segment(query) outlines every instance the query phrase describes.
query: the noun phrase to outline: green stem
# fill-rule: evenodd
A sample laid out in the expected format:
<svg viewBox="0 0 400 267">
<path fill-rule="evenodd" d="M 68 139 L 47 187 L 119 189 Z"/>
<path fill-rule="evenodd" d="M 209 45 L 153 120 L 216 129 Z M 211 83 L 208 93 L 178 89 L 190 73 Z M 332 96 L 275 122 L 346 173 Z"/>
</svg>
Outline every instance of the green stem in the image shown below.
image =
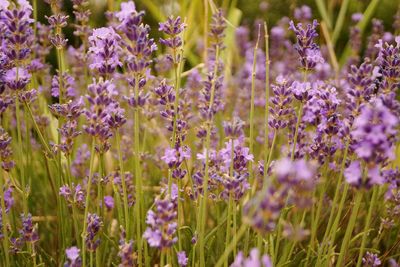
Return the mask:
<svg viewBox="0 0 400 267">
<path fill-rule="evenodd" d="M 9 249 L 9 240 L 7 226 L 8 228 L 9 221 L 8 216 L 6 212 L 6 209 L 4 197 L 4 192 L 3 187 L 6 183 L 5 184 L 5 179 L 3 173 L 3 169 L 0 169 L 0 187 L 1 207 L 1 213 L 3 221 L 3 228 L 2 230 L 3 236 L 2 240 L 5 258 L 5 266 L 10 266 Z"/>
<path fill-rule="evenodd" d="M 298 113 L 297 120 L 295 128 L 295 132 L 293 142 L 293 144 L 291 156 L 291 160 L 294 160 L 295 153 L 297 142 L 298 136 L 298 132 L 302 117 L 302 116 L 304 105 L 303 103 L 300 103 L 299 111 Z"/>
<path fill-rule="evenodd" d="M 332 38 L 332 42 L 334 46 L 337 42 L 341 32 L 344 22 L 346 14 L 349 4 L 350 0 L 344 0 L 341 5 L 341 6 L 337 20 L 335 24 L 334 32 L 333 33 Z"/>
<path fill-rule="evenodd" d="M 207 128 L 206 143 L 206 150 L 205 169 L 205 173 L 203 183 L 203 196 L 200 207 L 201 211 L 200 210 L 199 233 L 199 239 L 200 265 L 201 267 L 205 266 L 205 258 L 204 251 L 205 243 L 204 245 L 205 229 L 205 225 L 207 213 L 206 212 L 206 206 L 208 198 L 209 163 L 209 154 L 211 143 L 211 131 L 213 119 L 212 117 L 208 122 Z M 218 68 L 218 62 L 216 61 L 214 66 L 213 77 L 211 84 L 211 94 L 208 112 L 212 112 L 212 107 L 214 103 L 215 91 L 215 85 Z M 216 48 L 216 55 L 215 57 L 217 61 L 219 57 L 219 45 Z"/>
<path fill-rule="evenodd" d="M 250 114 L 250 119 L 249 117 L 250 123 L 249 144 L 249 146 L 250 154 L 254 155 L 254 115 L 255 103 L 254 105 L 255 99 L 255 87 L 256 69 L 257 57 L 257 53 L 260 37 L 260 28 L 259 26 L 258 32 L 258 36 L 255 45 L 253 55 L 253 61 L 251 79 L 251 93 Z M 256 183 L 256 182 L 254 178 L 253 163 L 251 160 L 249 163 L 250 164 L 249 168 L 250 174 L 250 181 L 255 187 Z"/>
<path fill-rule="evenodd" d="M 370 204 L 369 202 L 369 207 L 367 216 L 365 222 L 364 230 L 363 232 L 361 245 L 357 262 L 357 266 L 355 267 L 360 267 L 362 263 L 362 259 L 364 254 L 366 244 L 369 230 L 371 222 L 372 212 L 376 204 L 376 202 L 378 198 L 379 187 L 375 186 L 373 189 L 372 198 Z"/>
<path fill-rule="evenodd" d="M 230 243 L 226 248 L 224 252 L 219 259 L 215 265 L 215 267 L 221 267 L 225 261 L 226 261 L 229 256 L 229 255 L 235 247 L 238 242 L 244 234 L 246 231 L 247 226 L 246 224 L 242 224 L 237 233 L 234 237 Z"/>
<path fill-rule="evenodd" d="M 140 134 L 139 136 L 140 126 L 139 116 L 140 111 L 138 105 L 134 109 L 134 155 L 135 175 L 136 197 L 135 209 L 136 229 L 136 236 L 138 247 L 138 263 L 139 267 L 141 267 L 143 263 L 142 262 L 143 257 L 142 246 L 142 240 L 141 223 L 143 207 L 143 201 L 142 182 L 140 160 Z M 136 99 L 136 103 L 138 103 L 139 97 L 138 78 L 136 74 L 135 81 L 134 91 Z"/>
<path fill-rule="evenodd" d="M 25 168 L 23 147 L 24 147 L 22 141 L 21 124 L 20 107 L 20 103 L 18 97 L 16 95 L 15 102 L 16 113 L 17 133 L 18 147 L 17 152 L 18 150 L 18 156 L 20 163 L 20 167 L 21 185 L 23 193 L 23 210 L 26 215 L 28 211 L 28 205 L 26 197 L 26 185 Z M 17 77 L 18 75 L 18 69 L 17 71 Z"/>
<path fill-rule="evenodd" d="M 225 246 L 227 247 L 229 243 L 231 230 L 231 221 L 232 213 L 231 215 L 232 205 L 232 194 L 230 191 L 229 195 L 229 199 L 227 211 L 226 233 Z M 227 267 L 228 265 L 229 253 L 227 258 L 226 258 L 225 264 L 223 265 Z"/>
<path fill-rule="evenodd" d="M 265 53 L 266 69 L 265 96 L 265 114 L 264 125 L 265 129 L 264 136 L 264 183 L 268 182 L 267 181 L 267 171 L 269 167 L 267 162 L 269 162 L 269 155 L 268 151 L 269 143 L 268 145 L 269 131 L 269 104 L 270 92 L 269 69 L 270 65 L 269 52 L 269 41 L 268 28 L 266 22 L 264 22 L 265 42 Z M 274 133 L 274 138 L 276 138 L 276 136 Z M 272 151 L 272 146 L 271 149 Z"/>
<path fill-rule="evenodd" d="M 362 198 L 362 191 L 357 191 L 355 199 L 355 203 L 353 207 L 351 215 L 348 223 L 343 241 L 341 247 L 338 260 L 336 264 L 336 267 L 342 267 L 344 263 L 345 262 L 343 262 L 347 253 L 350 239 L 357 219 L 359 209 L 361 204 Z"/>
<path fill-rule="evenodd" d="M 116 143 L 118 156 L 120 172 L 121 177 L 121 181 L 123 192 L 124 212 L 125 230 L 127 234 L 127 238 L 129 239 L 130 238 L 129 217 L 129 212 L 128 207 L 129 209 L 128 203 L 127 190 L 125 178 L 124 164 L 123 161 L 121 149 L 121 139 L 120 135 L 119 130 L 116 130 Z"/>
<path fill-rule="evenodd" d="M 86 266 L 86 244 L 85 240 L 88 233 L 87 232 L 87 220 L 89 208 L 89 206 L 91 187 L 93 175 L 95 152 L 95 140 L 94 136 L 92 141 L 91 148 L 91 152 L 88 182 L 87 183 L 86 197 L 85 204 L 84 218 L 82 236 L 82 254 L 83 258 L 82 265 L 84 267 Z M 91 264 L 92 266 L 92 253 L 90 253 L 90 258 Z"/>
<path fill-rule="evenodd" d="M 329 241 L 325 242 L 326 239 L 327 240 L 329 234 L 332 226 L 332 224 L 334 221 L 334 217 L 336 213 L 336 207 L 338 203 L 339 199 L 340 188 L 342 187 L 342 180 L 343 176 L 349 148 L 349 141 L 347 141 L 346 144 L 343 155 L 340 172 L 339 175 L 338 180 L 336 183 L 336 187 L 333 201 L 327 226 L 322 240 L 325 241 L 322 245 L 322 253 L 318 253 L 318 259 L 317 264 L 321 263 L 320 262 L 320 257 L 322 257 L 325 253 L 325 245 L 330 242 Z M 342 214 L 339 214 L 339 218 L 340 216 Z"/>
</svg>

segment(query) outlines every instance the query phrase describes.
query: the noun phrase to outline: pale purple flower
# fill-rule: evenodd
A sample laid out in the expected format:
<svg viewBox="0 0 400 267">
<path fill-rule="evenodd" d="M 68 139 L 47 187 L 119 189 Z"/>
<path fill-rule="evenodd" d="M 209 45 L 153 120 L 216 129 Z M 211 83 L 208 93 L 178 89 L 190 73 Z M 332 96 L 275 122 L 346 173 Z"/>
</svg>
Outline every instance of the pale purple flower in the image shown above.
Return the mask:
<svg viewBox="0 0 400 267">
<path fill-rule="evenodd" d="M 90 56 L 91 62 L 89 67 L 97 71 L 102 75 L 109 75 L 113 74 L 118 66 L 122 66 L 122 63 L 119 58 L 119 54 L 121 49 L 119 42 L 121 38 L 111 27 L 101 27 L 103 28 L 94 29 L 92 34 L 89 38 L 90 46 L 88 52 Z"/>
<path fill-rule="evenodd" d="M 245 257 L 242 251 L 239 252 L 236 257 L 234 261 L 230 266 L 231 267 L 272 267 L 272 263 L 268 255 L 262 255 L 260 258 L 260 254 L 257 248 L 253 248 L 250 252 L 249 258 L 245 258 Z"/>
<path fill-rule="evenodd" d="M 180 251 L 178 252 L 177 253 L 178 263 L 180 267 L 184 267 L 187 266 L 188 262 L 188 257 L 187 259 L 186 252 L 184 251 Z"/>
<path fill-rule="evenodd" d="M 74 246 L 73 247 L 67 248 L 65 252 L 68 261 L 64 263 L 64 267 L 81 267 L 82 265 L 82 261 L 80 257 L 80 249 Z"/>
</svg>

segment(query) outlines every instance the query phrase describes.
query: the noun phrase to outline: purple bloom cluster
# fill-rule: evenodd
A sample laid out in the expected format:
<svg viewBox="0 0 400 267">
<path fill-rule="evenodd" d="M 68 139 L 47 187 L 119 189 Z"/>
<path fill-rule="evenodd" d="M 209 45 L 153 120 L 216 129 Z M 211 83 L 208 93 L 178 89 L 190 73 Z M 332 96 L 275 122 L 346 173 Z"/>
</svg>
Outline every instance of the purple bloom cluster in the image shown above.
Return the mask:
<svg viewBox="0 0 400 267">
<path fill-rule="evenodd" d="M 110 147 L 109 140 L 113 134 L 113 130 L 121 127 L 126 121 L 124 114 L 124 111 L 120 106 L 119 102 L 114 99 L 117 94 L 115 86 L 112 81 L 100 79 L 97 82 L 93 79 L 93 83 L 88 86 L 89 93 L 87 97 L 90 106 L 84 113 L 88 121 L 84 128 L 88 134 L 98 139 L 99 143 L 96 149 L 98 153 L 104 153 L 109 150 Z"/>
<path fill-rule="evenodd" d="M 269 121 L 269 126 L 277 131 L 277 130 L 281 129 L 286 128 L 293 118 L 294 111 L 291 105 L 293 99 L 292 94 L 292 88 L 289 83 L 286 79 L 280 76 L 276 80 L 276 84 L 272 84 L 272 88 L 274 95 L 270 99 L 270 105 L 269 110 L 270 114 Z"/>
<path fill-rule="evenodd" d="M 184 23 L 181 22 L 181 18 L 179 17 L 173 18 L 172 16 L 167 19 L 167 21 L 163 23 L 159 23 L 159 30 L 168 36 L 170 37 L 165 39 L 161 38 L 160 43 L 172 49 L 173 50 L 173 54 L 171 55 L 167 55 L 167 58 L 174 64 L 178 64 L 181 60 L 180 51 L 177 50 L 182 46 L 183 42 L 182 38 L 180 35 L 186 27 Z"/>
<path fill-rule="evenodd" d="M 64 263 L 64 267 L 81 267 L 82 265 L 82 261 L 79 254 L 81 250 L 74 246 L 69 248 L 65 250 L 66 256 L 68 261 Z"/>
<path fill-rule="evenodd" d="M 1 165 L 2 169 L 8 172 L 16 165 L 12 159 L 13 152 L 10 146 L 12 139 L 5 130 L 1 127 L 0 128 L 0 155 Z"/>
<path fill-rule="evenodd" d="M 293 21 L 290 22 L 290 28 L 294 32 L 296 36 L 297 42 L 294 47 L 298 53 L 300 57 L 300 61 L 302 65 L 305 70 L 311 70 L 315 68 L 318 63 L 324 63 L 324 60 L 321 54 L 321 52 L 318 46 L 313 40 L 318 36 L 317 31 L 318 22 L 315 19 L 312 24 L 308 24 L 305 28 L 301 22 L 295 25 Z"/>
<path fill-rule="evenodd" d="M 273 266 L 271 261 L 268 255 L 262 255 L 260 258 L 260 253 L 258 249 L 256 248 L 251 249 L 248 259 L 247 257 L 246 259 L 242 251 L 239 252 L 236 257 L 234 261 L 230 266 L 231 267 L 253 267 L 257 266 L 262 267 L 271 267 Z"/>
<path fill-rule="evenodd" d="M 121 37 L 115 32 L 113 28 L 109 27 L 104 27 L 102 28 L 94 29 L 89 39 L 90 46 L 88 51 L 90 59 L 90 63 L 89 65 L 90 69 L 94 70 L 104 77 L 110 77 L 115 71 L 118 66 L 123 66 L 119 58 L 119 55 L 121 48 L 119 45 Z"/>
<path fill-rule="evenodd" d="M 290 159 L 284 158 L 274 164 L 272 172 L 276 177 L 276 184 L 262 190 L 245 206 L 245 213 L 250 224 L 254 229 L 262 233 L 270 232 L 275 229 L 282 209 L 286 204 L 291 203 L 298 209 L 304 209 L 309 207 L 312 203 L 312 192 L 315 186 L 315 166 L 311 163 L 307 162 L 303 159 L 295 161 L 291 161 Z"/>
<path fill-rule="evenodd" d="M 353 162 L 346 170 L 345 176 L 348 182 L 355 186 L 365 186 L 369 187 L 375 184 L 382 184 L 384 180 L 381 173 L 381 167 L 386 165 L 387 160 L 394 158 L 393 139 L 397 132 L 398 120 L 390 111 L 387 107 L 385 107 L 380 99 L 375 99 L 369 104 L 364 105 L 361 109 L 360 115 L 354 121 L 354 130 L 351 131 L 351 135 L 354 141 L 353 147 L 357 156 L 362 162 L 358 160 Z M 360 165 L 365 165 L 367 172 L 366 178 L 363 174 L 363 167 Z"/>
<path fill-rule="evenodd" d="M 148 226 L 143 235 L 151 247 L 160 248 L 158 249 L 168 248 L 172 247 L 177 241 L 176 233 L 177 229 L 177 220 L 178 188 L 176 184 L 172 184 L 171 195 L 166 195 L 158 197 L 155 201 L 155 211 L 151 210 L 147 212 L 146 222 Z"/>
<path fill-rule="evenodd" d="M 88 214 L 87 223 L 87 235 L 85 238 L 85 242 L 88 250 L 92 252 L 96 250 L 100 243 L 100 238 L 97 237 L 103 225 L 103 223 L 98 215 L 94 214 Z"/>
</svg>

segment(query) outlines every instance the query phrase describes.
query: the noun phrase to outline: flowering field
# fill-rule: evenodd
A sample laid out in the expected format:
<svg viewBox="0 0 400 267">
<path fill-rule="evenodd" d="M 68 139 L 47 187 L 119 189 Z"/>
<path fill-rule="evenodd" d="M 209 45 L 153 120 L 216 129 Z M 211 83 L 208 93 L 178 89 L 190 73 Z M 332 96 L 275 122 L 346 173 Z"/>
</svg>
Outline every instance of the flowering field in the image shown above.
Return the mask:
<svg viewBox="0 0 400 267">
<path fill-rule="evenodd" d="M 193 266 L 274 267 L 295 266 L 400 266 L 400 145 L 399 134 L 400 104 L 398 94 L 400 86 L 400 3 L 394 0 L 344 1 L 314 0 L 309 7 L 301 1 L 288 1 L 285 16 L 275 0 L 247 4 L 231 0 L 120 1 L 0 0 L 0 266 Z M 379 6 L 386 8 L 384 21 L 377 17 Z M 246 14 L 247 6 L 256 6 L 256 10 Z"/>
</svg>

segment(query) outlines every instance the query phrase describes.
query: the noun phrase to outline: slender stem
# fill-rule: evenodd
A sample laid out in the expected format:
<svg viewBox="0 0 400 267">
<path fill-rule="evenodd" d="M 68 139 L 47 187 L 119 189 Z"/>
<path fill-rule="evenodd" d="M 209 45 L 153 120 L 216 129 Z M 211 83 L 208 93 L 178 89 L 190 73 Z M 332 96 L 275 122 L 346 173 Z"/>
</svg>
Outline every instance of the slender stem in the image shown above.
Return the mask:
<svg viewBox="0 0 400 267">
<path fill-rule="evenodd" d="M 266 74 L 265 91 L 265 114 L 264 125 L 265 129 L 264 136 L 264 183 L 268 182 L 267 181 L 267 174 L 269 158 L 268 154 L 269 126 L 269 107 L 270 87 L 269 82 L 270 84 L 269 75 L 270 60 L 269 57 L 269 41 L 268 28 L 266 22 L 264 22 L 265 42 L 265 63 L 266 71 L 265 76 Z M 275 135 L 274 133 L 274 138 L 276 138 Z"/>
<path fill-rule="evenodd" d="M 301 102 L 299 108 L 298 114 L 297 116 L 297 120 L 295 128 L 295 132 L 293 142 L 292 152 L 291 156 L 291 160 L 294 160 L 295 153 L 297 142 L 298 136 L 298 132 L 302 117 L 303 113 L 304 104 L 305 103 Z M 307 70 L 304 71 L 303 82 L 306 82 L 307 80 L 308 74 Z"/>
<path fill-rule="evenodd" d="M 246 231 L 247 226 L 246 224 L 242 224 L 237 233 L 232 240 L 228 246 L 226 247 L 224 252 L 219 259 L 215 265 L 215 267 L 221 267 L 223 264 L 227 259 L 229 255 L 235 247 L 238 241 L 239 241 Z"/>
<path fill-rule="evenodd" d="M 294 135 L 293 144 L 291 156 L 291 160 L 293 160 L 295 156 L 295 152 L 297 143 L 298 136 L 298 132 L 302 117 L 302 116 L 304 105 L 303 103 L 300 103 L 299 112 L 298 110 L 297 120 L 295 128 L 295 133 Z"/>
<path fill-rule="evenodd" d="M 365 222 L 364 230 L 363 232 L 361 245 L 357 262 L 357 267 L 360 267 L 362 263 L 362 260 L 364 253 L 367 240 L 369 228 L 371 223 L 371 219 L 373 210 L 376 204 L 377 198 L 378 198 L 379 188 L 378 186 L 374 186 L 371 201 L 369 205 L 368 213 Z"/>
<path fill-rule="evenodd" d="M 318 259 L 317 263 L 318 265 L 320 261 L 320 257 L 322 257 L 325 253 L 325 247 L 329 242 L 327 239 L 334 221 L 335 214 L 339 216 L 340 218 L 341 214 L 341 209 L 339 214 L 336 213 L 336 206 L 338 205 L 340 189 L 342 186 L 342 180 L 347 159 L 349 147 L 349 141 L 347 141 L 346 144 L 343 155 L 342 164 L 341 162 L 341 167 L 338 179 L 336 183 L 336 187 L 333 201 L 327 226 L 322 240 L 325 242 L 322 245 L 322 252 L 318 254 Z"/>
<path fill-rule="evenodd" d="M 15 99 L 16 116 L 17 130 L 18 150 L 18 156 L 20 163 L 20 167 L 21 185 L 23 193 L 23 209 L 25 214 L 27 214 L 28 210 L 26 195 L 26 185 L 25 168 L 23 147 L 24 147 L 22 141 L 21 124 L 20 103 L 17 95 Z M 18 69 L 17 72 L 18 74 Z"/>
<path fill-rule="evenodd" d="M 258 36 L 255 45 L 253 55 L 253 61 L 251 79 L 251 93 L 250 114 L 250 119 L 249 117 L 250 123 L 249 144 L 249 146 L 250 154 L 254 155 L 254 115 L 255 103 L 254 105 L 255 99 L 255 83 L 256 73 L 257 53 L 259 44 L 260 36 L 260 32 L 261 26 L 259 26 L 258 31 Z M 254 177 L 253 164 L 252 160 L 249 162 L 250 180 L 251 182 L 255 187 L 256 183 Z"/>
<path fill-rule="evenodd" d="M 29 104 L 25 102 L 24 101 L 25 106 L 28 111 L 32 121 L 37 134 L 42 145 L 45 149 L 45 150 L 48 155 L 49 156 L 53 156 L 53 152 L 50 149 L 38 125 L 37 124 L 32 111 Z M 60 168 L 59 164 L 58 166 L 57 164 L 57 168 Z"/>
<path fill-rule="evenodd" d="M 143 206 L 142 179 L 141 175 L 140 156 L 140 137 L 139 133 L 140 129 L 140 120 L 139 122 L 140 111 L 138 105 L 134 109 L 134 155 L 135 175 L 136 197 L 135 209 L 136 229 L 136 236 L 138 247 L 138 263 L 139 267 L 141 267 L 143 263 L 142 262 L 143 255 L 142 248 L 142 241 L 141 223 Z M 136 99 L 136 103 L 139 103 L 139 95 L 138 78 L 136 74 L 135 81 L 134 91 Z"/>
<path fill-rule="evenodd" d="M 335 24 L 334 32 L 333 33 L 332 38 L 332 42 L 334 46 L 337 42 L 344 23 L 345 18 L 346 14 L 350 1 L 351 0 L 344 0 L 341 6 L 337 20 Z"/>
<path fill-rule="evenodd" d="M 344 238 L 341 247 L 338 260 L 335 267 L 339 267 L 343 266 L 343 262 L 346 255 L 347 250 L 348 252 L 348 247 L 351 236 L 357 219 L 359 209 L 361 204 L 362 198 L 362 191 L 357 191 L 355 199 L 355 203 L 353 207 L 349 222 L 347 226 Z"/>
<path fill-rule="evenodd" d="M 9 221 L 8 216 L 6 212 L 6 209 L 4 197 L 4 192 L 3 188 L 6 183 L 5 184 L 5 179 L 3 173 L 3 169 L 0 168 L 0 187 L 1 207 L 1 214 L 3 221 L 3 228 L 2 230 L 3 236 L 2 240 L 5 258 L 5 266 L 10 266 L 9 249 L 9 240 L 7 226 L 8 228 Z"/>
<path fill-rule="evenodd" d="M 82 236 L 82 254 L 83 258 L 82 265 L 84 267 L 86 266 L 86 244 L 85 240 L 88 233 L 87 232 L 87 220 L 89 208 L 89 206 L 91 187 L 93 175 L 95 152 L 95 143 L 96 141 L 94 137 L 93 138 L 91 146 L 91 152 L 88 182 L 87 183 L 86 197 L 85 204 L 84 218 Z M 92 253 L 90 253 L 91 257 L 91 262 L 92 260 Z"/>
<path fill-rule="evenodd" d="M 213 121 L 213 117 L 211 114 L 211 118 L 208 122 L 207 128 L 206 143 L 206 150 L 205 169 L 205 173 L 203 183 L 203 197 L 201 201 L 200 211 L 199 232 L 199 237 L 200 265 L 201 267 L 205 266 L 204 244 L 206 215 L 207 216 L 206 210 L 206 205 L 208 198 L 209 163 L 209 154 L 211 143 L 211 130 Z M 217 77 L 218 65 L 217 61 L 219 57 L 219 48 L 220 47 L 216 46 L 216 55 L 215 57 L 216 61 L 214 66 L 213 77 L 211 84 L 211 93 L 209 106 L 208 110 L 212 115 L 212 108 L 214 103 L 215 91 L 215 85 Z"/>
<path fill-rule="evenodd" d="M 123 192 L 123 200 L 124 212 L 125 230 L 127 234 L 128 240 L 130 236 L 129 219 L 129 209 L 128 211 L 129 206 L 128 205 L 127 190 L 125 178 L 124 164 L 123 161 L 121 149 L 121 139 L 120 134 L 118 128 L 116 131 L 116 143 L 118 156 L 120 172 L 121 177 L 121 181 Z"/>
<path fill-rule="evenodd" d="M 226 233 L 225 246 L 226 248 L 229 244 L 231 229 L 231 221 L 232 213 L 231 215 L 232 205 L 232 194 L 233 193 L 229 192 L 229 200 L 227 210 L 227 216 L 226 229 Z M 224 262 L 224 266 L 228 267 L 228 263 L 229 253 L 227 258 L 226 256 L 226 261 Z"/>
</svg>

